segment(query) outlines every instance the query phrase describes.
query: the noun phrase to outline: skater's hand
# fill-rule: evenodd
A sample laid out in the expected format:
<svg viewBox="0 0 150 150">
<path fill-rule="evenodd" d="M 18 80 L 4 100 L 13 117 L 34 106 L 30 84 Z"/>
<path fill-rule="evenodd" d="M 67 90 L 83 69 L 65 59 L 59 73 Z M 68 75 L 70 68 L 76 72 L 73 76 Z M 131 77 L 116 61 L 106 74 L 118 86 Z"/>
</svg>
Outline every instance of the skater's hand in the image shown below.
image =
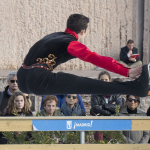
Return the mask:
<svg viewBox="0 0 150 150">
<path fill-rule="evenodd" d="M 138 78 L 141 74 L 142 70 L 142 66 L 138 66 L 138 67 L 130 69 L 129 72 L 129 76 L 130 78 L 134 79 Z"/>
</svg>

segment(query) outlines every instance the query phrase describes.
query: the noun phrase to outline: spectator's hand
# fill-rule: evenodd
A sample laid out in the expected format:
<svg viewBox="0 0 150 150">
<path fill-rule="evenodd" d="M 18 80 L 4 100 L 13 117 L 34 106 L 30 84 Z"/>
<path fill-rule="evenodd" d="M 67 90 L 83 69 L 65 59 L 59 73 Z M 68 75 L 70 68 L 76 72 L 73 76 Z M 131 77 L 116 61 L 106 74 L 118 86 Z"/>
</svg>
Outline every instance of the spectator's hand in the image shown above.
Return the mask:
<svg viewBox="0 0 150 150">
<path fill-rule="evenodd" d="M 137 60 L 135 58 L 131 58 L 130 56 L 129 60 L 135 62 Z"/>
<path fill-rule="evenodd" d="M 21 134 L 23 132 L 21 131 L 17 131 L 13 133 L 17 136 Z"/>
<path fill-rule="evenodd" d="M 128 54 L 132 55 L 132 50 L 129 50 Z"/>
<path fill-rule="evenodd" d="M 111 103 L 114 104 L 116 104 L 116 102 Z"/>
<path fill-rule="evenodd" d="M 129 72 L 129 76 L 130 78 L 134 79 L 138 78 L 141 74 L 142 70 L 142 66 L 138 66 L 138 67 L 130 69 Z"/>
</svg>

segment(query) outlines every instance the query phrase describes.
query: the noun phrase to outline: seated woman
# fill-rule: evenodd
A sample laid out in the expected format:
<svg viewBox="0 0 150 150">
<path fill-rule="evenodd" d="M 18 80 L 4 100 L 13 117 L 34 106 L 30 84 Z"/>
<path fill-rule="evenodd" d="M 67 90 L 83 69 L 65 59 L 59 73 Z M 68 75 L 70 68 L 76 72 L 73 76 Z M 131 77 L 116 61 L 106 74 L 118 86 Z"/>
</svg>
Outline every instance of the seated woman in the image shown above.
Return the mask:
<svg viewBox="0 0 150 150">
<path fill-rule="evenodd" d="M 30 110 L 30 105 L 25 95 L 21 92 L 15 92 L 10 98 L 8 104 L 7 108 L 6 106 L 6 111 L 4 116 L 33 116 L 32 112 Z M 31 139 L 31 132 L 27 132 L 26 139 L 24 139 L 28 141 L 29 139 L 30 137 Z M 22 131 L 17 131 L 13 133 L 16 135 L 14 136 L 19 136 L 17 135 L 21 134 Z"/>
<path fill-rule="evenodd" d="M 78 116 L 85 116 L 85 114 L 83 110 L 81 108 L 78 102 L 77 94 L 67 94 L 65 98 L 65 102 L 62 104 L 61 109 L 61 110 L 65 116 L 75 116 L 73 115 Z"/>
<path fill-rule="evenodd" d="M 94 116 L 97 115 L 110 116 L 111 114 L 115 114 L 115 110 L 118 105 L 121 107 L 121 103 L 122 105 L 120 98 L 121 100 L 120 95 L 91 95 L 91 107 L 92 107 L 90 111 L 90 114 Z M 99 80 L 107 82 L 111 82 L 111 78 L 110 74 L 106 71 L 104 71 L 99 74 L 98 79 Z"/>
<path fill-rule="evenodd" d="M 66 94 L 65 96 L 65 94 L 63 95 L 55 95 L 57 98 L 59 102 L 58 101 L 57 107 L 61 108 L 61 106 L 65 101 Z M 86 115 L 86 113 L 82 99 L 80 95 L 78 93 L 77 96 L 78 102 L 81 108 L 84 112 Z M 46 96 L 47 95 L 43 96 L 41 103 L 40 111 L 41 110 L 43 109 L 43 105 L 42 104 L 43 100 Z"/>
<path fill-rule="evenodd" d="M 146 113 L 138 108 L 138 107 L 140 103 L 140 98 L 136 96 L 131 95 L 127 95 L 126 98 L 126 104 L 127 104 L 126 108 L 119 113 L 119 116 L 146 116 Z M 149 140 L 149 131 L 122 131 L 124 141 L 125 141 L 130 144 L 147 144 Z"/>
<path fill-rule="evenodd" d="M 43 102 L 43 108 L 40 112 L 39 115 L 42 116 L 64 116 L 62 113 L 60 109 L 56 109 L 58 102 L 58 100 L 56 96 L 52 95 L 49 95 L 44 98 L 42 104 Z"/>
<path fill-rule="evenodd" d="M 30 105 L 25 95 L 21 92 L 15 92 L 10 98 L 8 104 L 8 106 L 6 108 L 5 116 L 33 116 L 31 111 L 30 110 Z"/>
</svg>

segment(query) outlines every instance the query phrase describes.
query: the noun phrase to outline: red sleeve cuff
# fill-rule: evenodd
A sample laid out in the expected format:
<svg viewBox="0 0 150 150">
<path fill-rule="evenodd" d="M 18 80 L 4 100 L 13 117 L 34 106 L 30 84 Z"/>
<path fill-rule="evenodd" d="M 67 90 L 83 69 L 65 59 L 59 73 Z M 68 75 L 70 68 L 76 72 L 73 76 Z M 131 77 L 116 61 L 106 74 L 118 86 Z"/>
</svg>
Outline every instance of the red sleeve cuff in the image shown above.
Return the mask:
<svg viewBox="0 0 150 150">
<path fill-rule="evenodd" d="M 99 55 L 97 53 L 93 52 L 90 51 L 86 46 L 82 44 L 78 41 L 72 41 L 71 43 L 70 41 L 69 47 L 68 45 L 67 52 L 71 55 L 77 57 L 82 60 L 88 62 L 89 62 L 97 66 L 105 69 L 112 72 L 128 77 L 129 70 L 130 69 L 124 66 L 125 65 L 120 64 L 115 60 L 113 58 Z"/>
</svg>

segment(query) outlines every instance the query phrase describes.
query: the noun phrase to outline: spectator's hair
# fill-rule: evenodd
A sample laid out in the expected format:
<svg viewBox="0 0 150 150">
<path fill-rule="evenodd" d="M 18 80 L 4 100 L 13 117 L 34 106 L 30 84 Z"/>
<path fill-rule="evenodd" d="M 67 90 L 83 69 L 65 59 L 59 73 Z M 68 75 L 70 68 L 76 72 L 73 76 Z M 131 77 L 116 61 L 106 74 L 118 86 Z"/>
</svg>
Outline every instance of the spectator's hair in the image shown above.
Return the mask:
<svg viewBox="0 0 150 150">
<path fill-rule="evenodd" d="M 140 104 L 140 98 L 138 97 L 133 95 L 132 96 L 136 97 L 134 98 L 137 99 Z M 126 100 L 128 100 L 128 98 L 132 95 L 128 95 L 126 96 Z"/>
<path fill-rule="evenodd" d="M 28 101 L 31 108 L 32 104 L 30 97 L 30 95 L 29 93 L 27 97 L 25 94 L 27 93 L 23 93 L 27 99 L 27 101 Z M 21 92 L 18 88 L 15 92 Z"/>
<path fill-rule="evenodd" d="M 24 106 L 22 110 L 23 113 L 26 114 L 30 113 L 30 106 L 28 101 L 25 96 L 22 92 L 15 92 L 9 99 L 8 106 L 6 108 L 6 113 L 11 114 L 16 114 L 17 116 L 18 112 L 16 107 L 16 103 L 15 100 L 17 96 L 22 96 L 24 100 Z"/>
<path fill-rule="evenodd" d="M 119 83 L 123 82 L 124 81 L 120 78 L 116 78 L 112 80 L 114 81 L 112 82 Z"/>
<path fill-rule="evenodd" d="M 13 71 L 9 73 L 7 77 L 7 81 L 9 81 L 10 80 L 10 76 L 17 76 L 17 72 L 15 71 Z"/>
<path fill-rule="evenodd" d="M 99 79 L 102 77 L 100 76 L 107 75 L 109 79 L 110 80 L 111 80 L 111 76 L 110 76 L 109 72 L 105 71 L 103 71 L 99 73 L 98 78 Z"/>
<path fill-rule="evenodd" d="M 42 105 L 43 103 L 43 108 L 44 106 L 45 108 L 47 101 L 51 101 L 49 102 L 54 101 L 56 102 L 56 107 L 58 103 L 59 102 L 56 96 L 52 95 L 50 95 L 46 96 L 43 100 Z"/>
<path fill-rule="evenodd" d="M 127 41 L 127 45 L 130 44 L 134 43 L 134 41 L 130 39 Z"/>
<path fill-rule="evenodd" d="M 86 30 L 88 26 L 89 20 L 89 18 L 81 14 L 71 14 L 67 20 L 67 28 L 69 28 L 78 34 L 79 32 L 80 34 L 81 30 Z"/>
</svg>

